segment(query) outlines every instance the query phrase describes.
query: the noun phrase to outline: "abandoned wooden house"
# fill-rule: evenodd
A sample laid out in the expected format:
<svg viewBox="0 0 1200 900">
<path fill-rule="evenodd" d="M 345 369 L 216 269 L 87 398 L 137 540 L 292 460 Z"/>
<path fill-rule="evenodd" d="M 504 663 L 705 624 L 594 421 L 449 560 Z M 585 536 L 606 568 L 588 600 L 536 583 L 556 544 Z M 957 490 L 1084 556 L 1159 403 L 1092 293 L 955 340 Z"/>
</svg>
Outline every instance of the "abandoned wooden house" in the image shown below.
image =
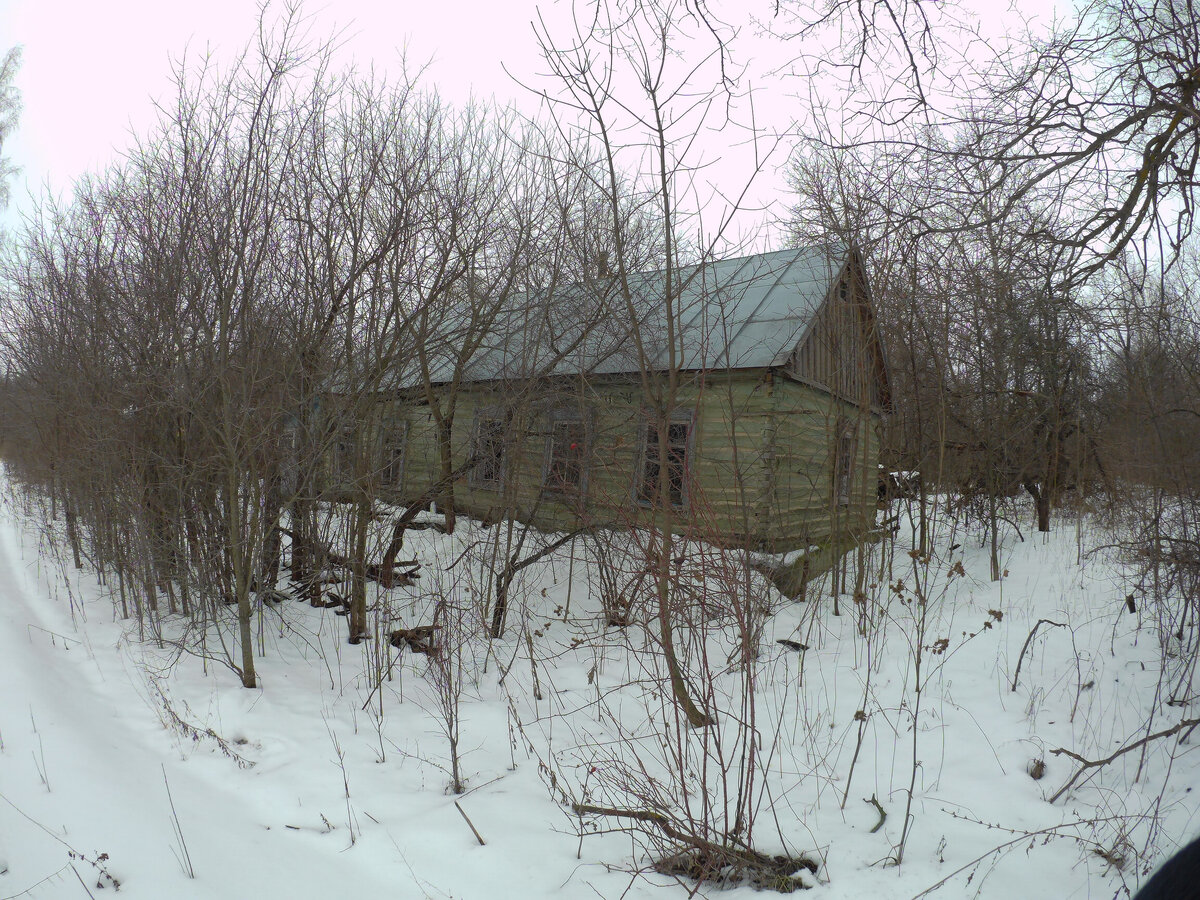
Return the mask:
<svg viewBox="0 0 1200 900">
<path fill-rule="evenodd" d="M 674 531 L 717 543 L 780 551 L 822 544 L 839 535 L 867 531 L 875 523 L 879 423 L 889 406 L 887 373 L 860 254 L 809 248 L 718 261 L 620 280 L 609 274 L 491 320 L 486 340 L 464 357 L 459 338 L 421 373 L 407 373 L 373 405 L 370 426 L 340 443 L 331 465 L 333 483 L 363 475 L 350 458 L 369 456 L 372 490 L 382 499 L 410 503 L 439 483 L 452 485 L 456 512 L 492 521 L 507 516 L 550 530 L 647 525 L 667 502 Z"/>
</svg>

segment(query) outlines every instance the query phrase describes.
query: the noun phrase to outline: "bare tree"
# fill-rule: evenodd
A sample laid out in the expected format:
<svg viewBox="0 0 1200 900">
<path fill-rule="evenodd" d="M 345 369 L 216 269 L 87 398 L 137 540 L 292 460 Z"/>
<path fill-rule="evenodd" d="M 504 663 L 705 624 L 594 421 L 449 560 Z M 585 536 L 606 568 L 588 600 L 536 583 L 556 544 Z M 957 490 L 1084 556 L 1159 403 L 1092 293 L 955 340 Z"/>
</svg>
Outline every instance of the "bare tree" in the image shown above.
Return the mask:
<svg viewBox="0 0 1200 900">
<path fill-rule="evenodd" d="M 1086 256 L 1086 264 L 1078 274 L 1085 275 L 1118 256 L 1125 247 L 1154 230 L 1176 251 L 1193 227 L 1195 172 L 1200 153 L 1200 122 L 1195 111 L 1195 95 L 1200 79 L 1200 25 L 1192 0 L 1093 0 L 1043 41 L 1032 41 L 1023 59 L 1003 63 L 987 79 L 976 112 L 985 126 L 973 153 L 996 164 L 994 183 L 1012 184 L 1007 193 L 1015 204 L 1047 184 L 1067 184 L 1080 213 L 1060 241 Z"/>
<path fill-rule="evenodd" d="M 868 106 L 888 120 L 899 120 L 923 110 L 930 101 L 932 83 L 956 43 L 963 43 L 963 27 L 954 4 L 931 3 L 927 0 L 872 0 L 866 3 L 849 0 L 780 0 L 757 12 L 765 28 L 799 50 L 791 63 L 792 69 L 817 83 L 844 82 L 851 88 L 860 87 L 871 97 Z"/>
<path fill-rule="evenodd" d="M 13 82 L 20 63 L 21 49 L 17 47 L 8 50 L 0 61 L 0 206 L 6 204 L 9 198 L 8 180 L 15 170 L 3 154 L 4 142 L 16 127 L 21 107 L 20 96 Z"/>
<path fill-rule="evenodd" d="M 598 232 L 607 238 L 592 281 L 612 291 L 607 307 L 622 326 L 630 389 L 636 398 L 637 472 L 632 498 L 615 501 L 628 509 L 628 536 L 596 534 L 607 568 L 603 588 L 607 619 L 616 626 L 645 616 L 653 626 L 651 652 L 634 657 L 661 686 L 646 713 L 665 737 L 653 751 L 620 734 L 610 746 L 587 748 L 598 757 L 596 784 L 581 785 L 574 809 L 581 815 L 604 815 L 639 831 L 655 851 L 660 870 L 705 880 L 730 871 L 763 870 L 764 858 L 752 849 L 761 748 L 755 727 L 754 664 L 764 585 L 739 551 L 707 550 L 690 539 L 720 541 L 704 490 L 685 462 L 695 399 L 722 387 L 709 385 L 701 347 L 721 339 L 722 298 L 711 280 L 713 259 L 731 250 L 725 240 L 743 194 L 735 192 L 712 221 L 705 219 L 696 136 L 714 116 L 729 115 L 737 107 L 727 57 L 710 43 L 703 11 L 681 3 L 642 3 L 624 7 L 598 3 L 575 17 L 575 29 L 559 35 L 543 22 L 538 34 L 555 90 L 545 93 L 555 126 L 565 135 L 586 134 L 588 142 L 572 141 L 565 165 L 594 179 L 606 225 Z M 758 480 L 739 493 L 750 518 L 762 502 Z M 738 409 L 732 402 L 728 419 L 705 427 L 739 434 Z M 761 470 L 762 461 L 736 457 L 734 479 Z M 628 227 L 630 206 L 640 209 L 649 228 L 636 231 Z M 711 330 L 700 335 L 688 325 L 703 307 Z M 686 57 L 697 46 L 703 47 L 699 63 Z M 719 679 L 731 664 L 739 677 Z"/>
</svg>

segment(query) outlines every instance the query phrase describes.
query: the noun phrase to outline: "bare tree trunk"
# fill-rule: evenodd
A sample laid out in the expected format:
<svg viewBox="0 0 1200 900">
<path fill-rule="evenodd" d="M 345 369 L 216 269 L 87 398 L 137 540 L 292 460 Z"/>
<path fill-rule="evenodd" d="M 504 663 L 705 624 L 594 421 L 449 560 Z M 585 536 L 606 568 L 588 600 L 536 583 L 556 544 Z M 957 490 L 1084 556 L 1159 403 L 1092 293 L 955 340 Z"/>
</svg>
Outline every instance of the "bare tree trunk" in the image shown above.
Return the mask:
<svg viewBox="0 0 1200 900">
<path fill-rule="evenodd" d="M 455 496 L 453 456 L 453 435 L 454 413 L 443 414 L 439 411 L 436 415 L 437 421 L 437 439 L 440 469 L 440 483 L 437 498 L 438 511 L 443 515 L 447 533 L 453 533 L 456 523 Z"/>
<path fill-rule="evenodd" d="M 366 601 L 366 557 L 368 529 L 372 508 L 369 498 L 361 488 L 356 488 L 358 499 L 354 506 L 351 541 L 351 582 L 349 619 L 349 643 L 357 644 L 370 634 L 367 624 Z"/>
</svg>

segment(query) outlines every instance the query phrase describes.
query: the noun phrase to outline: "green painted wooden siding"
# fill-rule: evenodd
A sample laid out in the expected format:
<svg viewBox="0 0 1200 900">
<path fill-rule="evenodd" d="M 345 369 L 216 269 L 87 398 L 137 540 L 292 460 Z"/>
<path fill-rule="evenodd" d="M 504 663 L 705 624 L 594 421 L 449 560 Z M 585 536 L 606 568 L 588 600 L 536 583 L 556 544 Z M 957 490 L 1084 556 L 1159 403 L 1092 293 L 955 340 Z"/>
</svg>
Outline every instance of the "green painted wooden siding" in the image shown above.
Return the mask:
<svg viewBox="0 0 1200 900">
<path fill-rule="evenodd" d="M 824 393 L 765 370 L 741 370 L 689 380 L 680 388 L 677 410 L 694 412 L 688 462 L 687 503 L 675 517 L 675 529 L 706 540 L 787 549 L 823 541 L 836 531 L 868 528 L 874 511 L 876 442 L 874 417 L 868 415 L 859 426 L 852 505 L 834 506 L 834 434 L 839 417 L 862 420 L 863 412 Z M 471 454 L 478 419 L 508 410 L 512 416 L 505 448 L 505 478 L 499 489 L 478 485 L 468 473 L 455 482 L 456 507 L 463 513 L 492 520 L 509 513 L 551 530 L 567 530 L 582 523 L 617 526 L 649 523 L 654 510 L 636 500 L 645 421 L 638 380 L 613 376 L 586 382 L 565 378 L 553 389 L 542 384 L 523 393 L 476 383 L 460 388 L 452 437 L 454 466 L 462 466 Z M 402 484 L 397 499 L 416 497 L 440 476 L 435 421 L 427 406 L 401 400 L 384 400 L 378 410 L 384 427 L 407 423 Z M 542 490 L 550 425 L 556 415 L 581 415 L 588 426 L 589 444 L 586 461 L 586 501 L 581 506 L 576 497 Z M 368 427 L 373 436 L 379 434 L 379 421 Z"/>
<path fill-rule="evenodd" d="M 780 377 L 776 383 L 776 396 L 779 410 L 774 455 L 777 488 L 774 494 L 776 541 L 785 548 L 827 543 L 834 534 L 869 530 L 874 521 L 878 472 L 878 416 L 809 386 Z M 856 442 L 850 473 L 850 502 L 844 506 L 836 502 L 835 460 L 837 452 L 839 422 L 856 425 Z"/>
</svg>

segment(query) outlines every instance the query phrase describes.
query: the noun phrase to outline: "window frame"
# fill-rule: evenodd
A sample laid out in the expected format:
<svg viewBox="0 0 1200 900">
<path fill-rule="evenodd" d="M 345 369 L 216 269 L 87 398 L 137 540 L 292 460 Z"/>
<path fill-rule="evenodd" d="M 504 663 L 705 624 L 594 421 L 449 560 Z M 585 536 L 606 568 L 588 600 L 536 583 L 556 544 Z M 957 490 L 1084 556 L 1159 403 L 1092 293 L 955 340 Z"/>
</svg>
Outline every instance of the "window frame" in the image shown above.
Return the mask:
<svg viewBox="0 0 1200 900">
<path fill-rule="evenodd" d="M 505 488 L 509 457 L 508 445 L 513 416 L 511 410 L 494 407 L 477 410 L 473 425 L 470 448 L 472 458 L 479 458 L 485 428 L 490 429 L 494 426 L 499 426 L 493 433 L 493 438 L 498 438 L 499 453 L 494 456 L 495 476 L 483 478 L 478 460 L 470 469 L 468 483 L 474 489 L 501 491 Z"/>
<path fill-rule="evenodd" d="M 358 430 L 351 423 L 337 425 L 333 440 L 333 446 L 331 480 L 333 486 L 339 488 L 353 487 L 357 481 Z"/>
<path fill-rule="evenodd" d="M 392 422 L 381 430 L 379 438 L 379 485 L 384 491 L 400 492 L 403 488 L 407 459 L 409 424 L 406 419 Z"/>
<path fill-rule="evenodd" d="M 852 507 L 854 496 L 855 460 L 858 450 L 858 422 L 841 416 L 836 423 L 832 478 L 834 507 L 847 508 Z"/>
<path fill-rule="evenodd" d="M 687 509 L 690 504 L 690 487 L 694 462 L 695 442 L 698 423 L 696 410 L 692 408 L 674 408 L 666 418 L 668 433 L 672 426 L 682 425 L 687 428 L 683 449 L 679 497 L 679 502 L 671 502 L 671 509 Z M 633 489 L 633 497 L 636 505 L 647 508 L 659 508 L 656 489 L 653 496 L 647 496 L 646 487 L 651 434 L 655 436 L 655 454 L 657 455 L 657 429 L 653 427 L 655 415 L 647 410 L 643 410 L 639 430 L 639 443 Z"/>
<path fill-rule="evenodd" d="M 541 492 L 552 498 L 583 500 L 587 494 L 592 446 L 592 430 L 590 410 L 566 409 L 551 409 L 547 415 L 548 427 L 545 440 L 541 484 Z M 582 445 L 578 461 L 579 473 L 578 482 L 574 484 L 565 482 L 558 484 L 552 483 L 551 478 L 555 462 L 556 430 L 561 426 L 580 428 Z"/>
</svg>

